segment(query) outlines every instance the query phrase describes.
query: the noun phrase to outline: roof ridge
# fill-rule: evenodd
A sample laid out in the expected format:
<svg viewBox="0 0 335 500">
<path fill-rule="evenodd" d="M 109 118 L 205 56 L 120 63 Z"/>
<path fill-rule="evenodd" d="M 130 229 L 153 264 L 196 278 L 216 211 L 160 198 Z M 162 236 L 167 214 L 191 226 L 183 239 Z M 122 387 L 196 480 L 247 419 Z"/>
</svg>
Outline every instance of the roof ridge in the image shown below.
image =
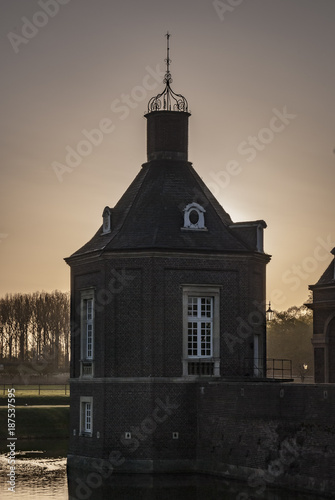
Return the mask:
<svg viewBox="0 0 335 500">
<path fill-rule="evenodd" d="M 197 182 L 199 186 L 202 190 L 205 197 L 207 197 L 209 203 L 211 203 L 212 207 L 222 223 L 224 224 L 227 230 L 233 238 L 237 240 L 246 250 L 250 250 L 245 241 L 240 238 L 239 236 L 232 232 L 230 226 L 235 224 L 234 223 L 229 214 L 225 210 L 209 189 L 196 171 L 190 162 L 191 170 L 190 168 L 191 173 Z M 229 223 L 222 217 L 221 210 L 226 214 L 229 219 Z M 220 207 L 220 211 L 219 212 L 218 207 Z"/>
</svg>

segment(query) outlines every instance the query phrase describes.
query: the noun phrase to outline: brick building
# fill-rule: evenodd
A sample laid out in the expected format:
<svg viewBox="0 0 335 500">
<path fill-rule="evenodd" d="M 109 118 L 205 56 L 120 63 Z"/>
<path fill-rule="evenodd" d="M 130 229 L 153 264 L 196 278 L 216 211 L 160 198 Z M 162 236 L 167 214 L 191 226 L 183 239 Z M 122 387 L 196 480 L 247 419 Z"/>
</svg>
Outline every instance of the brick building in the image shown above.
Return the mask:
<svg viewBox="0 0 335 500">
<path fill-rule="evenodd" d="M 335 385 L 299 385 L 266 379 L 265 268 L 270 258 L 263 250 L 264 221 L 235 223 L 209 191 L 188 160 L 188 104 L 186 98 L 172 91 L 168 49 L 164 91 L 150 100 L 147 115 L 147 161 L 114 208 L 104 207 L 102 224 L 92 239 L 65 261 L 71 266 L 71 380 L 70 438 L 68 455 L 69 489 L 78 498 L 88 498 L 112 472 L 189 472 L 208 473 L 246 480 L 258 497 L 267 488 L 275 485 L 332 497 L 335 490 Z M 335 352 L 334 285 L 334 261 L 313 289 L 315 322 L 314 343 L 317 366 L 328 366 L 319 381 L 333 381 Z"/>
<path fill-rule="evenodd" d="M 114 208 L 104 207 L 101 226 L 91 240 L 65 260 L 71 266 L 71 312 L 73 325 L 71 356 L 71 433 L 69 457 L 81 457 L 83 461 L 96 457 L 105 458 L 122 443 L 125 461 L 122 466 L 125 470 L 165 470 L 191 467 L 195 455 L 197 427 L 195 380 L 265 377 L 266 345 L 265 310 L 265 268 L 270 259 L 263 249 L 263 231 L 266 226 L 263 220 L 235 223 L 210 192 L 188 160 L 188 124 L 190 115 L 187 100 L 172 91 L 168 52 L 164 91 L 149 101 L 147 115 L 147 161 Z"/>
<path fill-rule="evenodd" d="M 335 383 L 335 262 L 335 247 L 331 252 L 334 256 L 334 258 L 326 270 L 316 284 L 308 286 L 313 293 L 313 302 L 306 305 L 313 310 L 313 335 L 312 342 L 314 349 L 314 361 L 315 383 Z"/>
</svg>

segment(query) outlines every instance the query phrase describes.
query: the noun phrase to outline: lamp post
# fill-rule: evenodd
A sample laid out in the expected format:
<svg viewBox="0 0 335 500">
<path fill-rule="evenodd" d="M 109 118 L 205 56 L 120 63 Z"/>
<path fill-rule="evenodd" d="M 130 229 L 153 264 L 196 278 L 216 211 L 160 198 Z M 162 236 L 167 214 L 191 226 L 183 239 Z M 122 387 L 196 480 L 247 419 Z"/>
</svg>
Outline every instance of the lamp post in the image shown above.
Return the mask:
<svg viewBox="0 0 335 500">
<path fill-rule="evenodd" d="M 268 309 L 266 311 L 266 319 L 267 321 L 271 321 L 272 320 L 274 315 L 274 311 L 271 308 L 271 302 L 269 301 L 268 305 L 267 303 Z"/>
<path fill-rule="evenodd" d="M 299 369 L 300 373 L 301 383 L 303 383 L 306 375 L 308 372 L 308 365 L 306 364 L 301 364 L 303 365 L 299 365 Z"/>
</svg>

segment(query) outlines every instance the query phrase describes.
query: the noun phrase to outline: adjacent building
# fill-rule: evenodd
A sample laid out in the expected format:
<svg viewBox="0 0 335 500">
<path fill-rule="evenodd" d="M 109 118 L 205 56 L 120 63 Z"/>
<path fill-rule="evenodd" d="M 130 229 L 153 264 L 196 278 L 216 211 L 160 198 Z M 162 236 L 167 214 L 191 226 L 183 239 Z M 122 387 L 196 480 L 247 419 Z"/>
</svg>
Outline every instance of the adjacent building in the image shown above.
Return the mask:
<svg viewBox="0 0 335 500">
<path fill-rule="evenodd" d="M 331 252 L 334 256 L 334 258 L 316 284 L 308 286 L 313 293 L 313 302 L 306 305 L 313 310 L 313 335 L 312 342 L 314 350 L 314 361 L 315 383 L 335 383 L 335 248 Z"/>
</svg>

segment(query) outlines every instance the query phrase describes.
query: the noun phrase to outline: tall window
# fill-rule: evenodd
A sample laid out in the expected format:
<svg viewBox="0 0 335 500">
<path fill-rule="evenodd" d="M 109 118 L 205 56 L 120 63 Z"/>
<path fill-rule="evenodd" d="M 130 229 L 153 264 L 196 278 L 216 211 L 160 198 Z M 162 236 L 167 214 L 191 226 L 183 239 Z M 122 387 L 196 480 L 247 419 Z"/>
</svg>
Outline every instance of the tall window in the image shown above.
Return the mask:
<svg viewBox="0 0 335 500">
<path fill-rule="evenodd" d="M 94 290 L 86 290 L 81 292 L 81 376 L 93 376 L 94 343 Z"/>
<path fill-rule="evenodd" d="M 80 435 L 92 436 L 93 430 L 93 397 L 80 397 Z"/>
<path fill-rule="evenodd" d="M 185 285 L 183 288 L 183 375 L 216 376 L 220 376 L 220 287 L 208 285 Z"/>
<path fill-rule="evenodd" d="M 85 432 L 90 433 L 92 429 L 92 406 L 90 402 L 86 402 L 88 403 L 84 403 L 84 428 Z"/>
<path fill-rule="evenodd" d="M 188 357 L 212 357 L 213 326 L 213 297 L 198 297 L 188 296 Z"/>
<path fill-rule="evenodd" d="M 84 305 L 86 324 L 86 344 L 85 348 L 86 352 L 86 359 L 92 359 L 93 357 L 93 299 L 88 299 L 84 301 Z"/>
</svg>

